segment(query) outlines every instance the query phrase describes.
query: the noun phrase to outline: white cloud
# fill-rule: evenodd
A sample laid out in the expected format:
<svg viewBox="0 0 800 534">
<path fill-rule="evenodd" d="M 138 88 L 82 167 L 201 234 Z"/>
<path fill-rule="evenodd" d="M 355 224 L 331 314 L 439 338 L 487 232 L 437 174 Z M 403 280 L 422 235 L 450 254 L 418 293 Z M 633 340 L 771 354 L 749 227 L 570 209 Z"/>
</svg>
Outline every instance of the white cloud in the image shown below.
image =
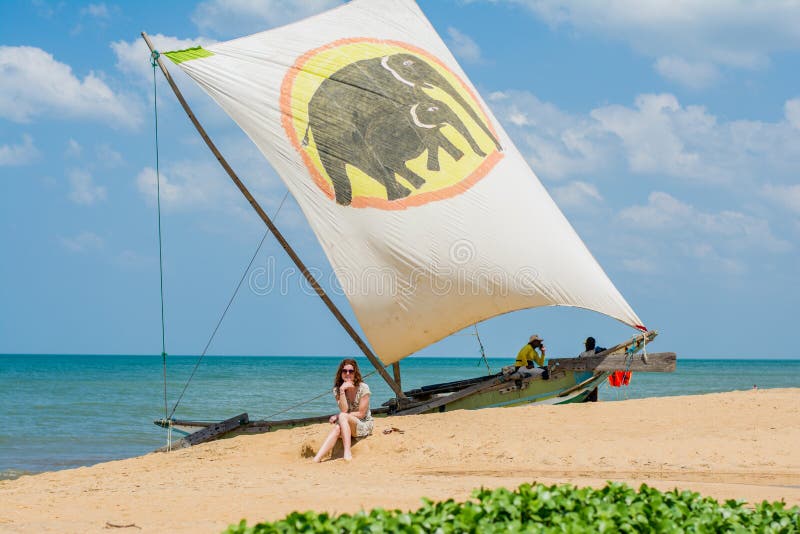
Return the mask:
<svg viewBox="0 0 800 534">
<path fill-rule="evenodd" d="M 531 93 L 519 91 L 494 92 L 489 96 L 493 110 L 502 121 L 511 123 L 515 140 L 522 145 L 523 152 L 532 168 L 543 178 L 549 180 L 558 180 L 572 175 L 587 173 L 606 166 L 609 155 L 607 134 L 598 129 L 596 122 L 590 117 L 571 115 L 562 111 L 552 104 L 541 101 Z"/>
<path fill-rule="evenodd" d="M 710 255 L 707 253 L 699 254 L 707 240 L 712 240 L 732 253 L 748 250 L 756 250 L 774 253 L 786 252 L 793 247 L 790 243 L 774 236 L 766 220 L 735 211 L 725 210 L 716 213 L 706 212 L 685 203 L 664 192 L 654 192 L 649 195 L 647 204 L 629 207 L 620 212 L 619 219 L 637 230 L 645 230 L 668 236 L 690 249 L 693 255 L 700 257 Z"/>
<path fill-rule="evenodd" d="M 785 103 L 784 111 L 786 119 L 791 126 L 796 129 L 800 130 L 800 98 L 789 100 Z"/>
<path fill-rule="evenodd" d="M 654 261 L 648 258 L 630 258 L 622 260 L 622 266 L 628 271 L 644 274 L 652 274 L 657 272 L 658 268 Z"/>
<path fill-rule="evenodd" d="M 715 119 L 706 113 L 702 107 L 693 106 L 683 109 L 675 97 L 669 94 L 641 95 L 637 97 L 634 109 L 620 105 L 609 106 L 593 110 L 590 114 L 599 124 L 602 129 L 616 135 L 621 141 L 626 151 L 631 171 L 642 173 L 662 173 L 681 176 L 720 179 L 719 171 L 704 164 L 700 154 L 691 148 L 684 133 L 709 138 L 715 125 Z"/>
<path fill-rule="evenodd" d="M 21 144 L 5 145 L 0 145 L 0 166 L 13 166 L 24 165 L 31 162 L 37 158 L 40 154 L 38 150 L 34 145 L 33 139 L 30 135 L 24 134 Z"/>
<path fill-rule="evenodd" d="M 449 45 L 455 55 L 465 61 L 476 63 L 481 61 L 481 51 L 479 46 L 472 38 L 453 27 L 448 27 L 447 32 L 449 36 Z"/>
<path fill-rule="evenodd" d="M 142 38 L 138 38 L 131 41 L 121 41 L 112 42 L 110 46 L 116 57 L 116 66 L 119 70 L 141 82 L 145 82 L 152 86 L 153 69 L 151 65 L 150 51 Z M 191 39 L 182 39 L 172 36 L 166 36 L 161 34 L 149 35 L 156 50 L 163 52 L 179 50 L 199 46 L 204 46 L 214 43 L 214 40 L 203 37 L 198 37 Z M 173 76 L 180 70 L 174 69 Z"/>
<path fill-rule="evenodd" d="M 795 249 L 783 233 L 787 226 L 781 210 L 768 210 L 763 201 L 770 201 L 800 213 L 800 188 L 796 174 L 800 164 L 800 130 L 792 126 L 795 110 L 800 111 L 800 98 L 786 103 L 784 117 L 772 122 L 750 121 L 725 121 L 700 106 L 683 106 L 673 94 L 639 95 L 633 105 L 609 105 L 596 108 L 587 114 L 570 114 L 525 92 L 503 91 L 489 95 L 493 111 L 500 118 L 534 170 L 547 180 L 560 179 L 566 182 L 549 188 L 558 204 L 575 214 L 584 213 L 589 215 L 578 220 L 582 232 L 612 256 L 620 268 L 635 273 L 672 272 L 693 268 L 704 271 L 740 274 L 756 268 L 756 250 L 760 255 L 785 253 Z M 672 183 L 700 199 L 688 204 L 665 192 L 654 192 L 645 205 L 628 206 L 616 217 L 608 219 L 609 210 L 616 209 L 631 194 L 625 190 L 647 186 L 648 181 L 667 191 Z M 724 209 L 704 207 L 710 204 L 726 203 L 732 207 Z M 602 233 L 615 236 L 607 241 Z M 646 262 L 639 261 L 644 250 Z"/>
<path fill-rule="evenodd" d="M 135 270 L 152 267 L 157 262 L 152 256 L 145 256 L 133 250 L 125 249 L 114 258 L 114 261 L 122 267 L 128 269 Z"/>
<path fill-rule="evenodd" d="M 209 154 L 203 144 L 196 144 L 196 159 L 178 161 L 161 169 L 160 181 L 161 207 L 166 210 L 186 212 L 223 212 L 227 217 L 234 216 L 250 223 L 254 220 L 252 209 L 215 159 Z M 218 146 L 254 196 L 269 214 L 277 207 L 286 189 L 266 163 L 263 157 L 241 133 L 230 137 L 224 136 L 219 138 Z M 144 199 L 151 205 L 155 205 L 157 192 L 155 169 L 145 166 L 135 178 L 136 187 Z M 281 217 L 285 224 L 288 220 L 285 213 Z"/>
<path fill-rule="evenodd" d="M 648 229 L 666 229 L 675 225 L 676 221 L 686 222 L 693 211 L 692 207 L 678 200 L 666 193 L 654 192 L 649 195 L 647 206 L 635 206 L 627 208 L 620 213 L 620 217 L 640 227 Z"/>
<path fill-rule="evenodd" d="M 97 4 L 90 4 L 86 7 L 81 9 L 81 15 L 87 15 L 93 17 L 97 19 L 105 20 L 109 20 L 111 18 L 111 14 L 108 8 L 105 3 L 101 3 Z"/>
<path fill-rule="evenodd" d="M 35 9 L 38 16 L 49 19 L 56 15 L 56 13 L 61 11 L 65 7 L 64 4 L 60 3 L 53 6 L 46 0 L 31 0 L 30 3 Z"/>
<path fill-rule="evenodd" d="M 74 169 L 69 174 L 68 178 L 71 189 L 69 196 L 70 200 L 78 204 L 91 205 L 98 201 L 105 200 L 107 195 L 105 186 L 98 186 L 93 183 L 93 179 L 91 174 L 84 170 Z"/>
<path fill-rule="evenodd" d="M 509 114 L 508 117 L 509 121 L 516 126 L 527 126 L 531 124 L 527 116 L 524 112 L 514 111 Z"/>
<path fill-rule="evenodd" d="M 40 116 L 46 117 L 85 118 L 105 121 L 112 126 L 136 127 L 142 119 L 138 101 L 114 91 L 92 71 L 81 80 L 74 75 L 70 66 L 55 60 L 53 56 L 40 48 L 24 46 L 0 46 L 0 116 L 15 122 L 27 123 Z"/>
<path fill-rule="evenodd" d="M 82 147 L 79 142 L 74 139 L 70 138 L 67 145 L 67 149 L 65 151 L 65 155 L 69 157 L 77 158 L 81 156 L 82 152 Z"/>
<path fill-rule="evenodd" d="M 159 188 L 162 208 L 180 210 L 199 208 L 212 208 L 231 193 L 222 186 L 229 185 L 221 178 L 219 170 L 205 163 L 197 163 L 185 161 L 170 166 L 167 171 L 160 174 L 160 184 L 157 189 L 157 178 L 155 169 L 148 167 L 144 168 L 136 177 L 136 182 L 139 192 L 150 202 L 155 203 Z"/>
<path fill-rule="evenodd" d="M 95 149 L 97 161 L 97 165 L 106 168 L 115 168 L 124 164 L 124 159 L 122 155 L 107 144 L 100 144 Z"/>
<path fill-rule="evenodd" d="M 800 49 L 800 11 L 795 2 L 732 2 L 725 0 L 712 0 L 689 2 L 662 0 L 643 2 L 636 0 L 583 0 L 578 2 L 565 0 L 510 0 L 526 7 L 538 17 L 553 26 L 568 25 L 578 31 L 626 42 L 639 53 L 654 58 L 672 55 L 680 57 L 689 63 L 703 62 L 737 68 L 755 68 L 768 64 L 771 53 Z"/>
<path fill-rule="evenodd" d="M 686 277 L 688 272 L 695 270 L 715 275 L 722 274 L 741 276 L 754 269 L 758 270 L 796 250 L 793 244 L 774 235 L 766 219 L 731 210 L 714 211 L 700 208 L 678 199 L 667 193 L 655 191 L 651 193 L 646 204 L 631 206 L 620 211 L 609 231 L 614 232 L 614 240 L 609 243 L 622 268 L 630 272 L 649 275 L 656 273 Z"/>
<path fill-rule="evenodd" d="M 110 45 L 116 57 L 115 67 L 124 74 L 131 84 L 141 90 L 151 106 L 153 95 L 153 69 L 150 58 L 150 51 L 142 38 L 137 38 L 130 41 L 115 41 Z M 206 128 L 217 126 L 226 127 L 231 125 L 230 119 L 221 107 L 211 100 L 198 84 L 166 58 L 162 58 L 173 79 L 180 89 L 183 95 Z M 156 50 L 162 53 L 213 44 L 217 41 L 202 36 L 186 39 L 157 34 L 149 36 Z M 158 109 L 160 120 L 172 113 L 179 113 L 179 120 L 185 120 L 184 113 L 159 70 L 155 73 L 158 81 Z"/>
<path fill-rule="evenodd" d="M 90 18 L 95 25 L 102 27 L 106 27 L 111 20 L 112 16 L 112 12 L 116 13 L 119 11 L 119 7 L 114 6 L 110 8 L 104 3 L 99 3 L 95 4 L 90 4 L 87 6 L 80 9 L 81 19 Z M 79 34 L 84 30 L 84 26 L 80 21 L 70 30 L 70 35 L 75 36 Z"/>
<path fill-rule="evenodd" d="M 208 0 L 199 4 L 190 18 L 201 31 L 210 31 L 218 35 L 227 36 L 239 36 L 265 30 L 269 28 L 293 22 L 341 4 L 341 0 Z"/>
<path fill-rule="evenodd" d="M 563 207 L 580 208 L 588 208 L 603 201 L 603 198 L 595 186 L 589 183 L 579 181 L 575 181 L 563 186 L 560 186 L 553 189 L 553 196 L 559 206 Z"/>
<path fill-rule="evenodd" d="M 92 250 L 102 249 L 104 245 L 104 239 L 93 232 L 86 231 L 80 233 L 73 237 L 59 237 L 60 244 L 72 252 L 86 252 Z"/>
<path fill-rule="evenodd" d="M 706 272 L 719 273 L 724 273 L 732 275 L 744 275 L 748 270 L 746 263 L 741 259 L 723 256 L 714 246 L 708 243 L 702 243 L 688 244 L 684 243 L 678 249 L 688 257 L 693 258 L 699 261 L 701 266 Z"/>
<path fill-rule="evenodd" d="M 637 96 L 633 105 L 607 105 L 592 110 L 587 114 L 570 114 L 528 92 L 505 91 L 490 94 L 491 109 L 503 123 L 536 173 L 545 180 L 583 179 L 589 174 L 595 179 L 615 179 L 625 168 L 635 175 L 642 175 L 651 180 L 674 178 L 684 184 L 716 187 L 730 191 L 755 191 L 761 188 L 766 178 L 775 185 L 797 183 L 797 170 L 800 166 L 800 128 L 795 127 L 793 121 L 800 123 L 800 99 L 789 100 L 784 107 L 785 118 L 772 122 L 739 120 L 727 121 L 710 113 L 702 106 L 683 105 L 673 94 L 643 94 Z"/>
<path fill-rule="evenodd" d="M 713 85 L 719 78 L 719 71 L 713 64 L 702 61 L 688 61 L 682 58 L 674 56 L 665 56 L 659 58 L 655 64 L 656 71 L 664 77 L 686 87 L 694 89 L 702 89 Z"/>
<path fill-rule="evenodd" d="M 800 160 L 800 131 L 793 129 L 788 121 L 768 122 L 739 120 L 735 121 L 722 121 L 700 106 L 682 106 L 672 94 L 641 95 L 636 98 L 635 107 L 608 106 L 591 111 L 591 116 L 599 122 L 600 128 L 617 136 L 622 144 L 630 169 L 636 173 L 659 174 L 706 183 L 710 183 L 751 186 L 761 180 L 765 174 L 789 180 L 796 179 L 796 170 Z"/>
<path fill-rule="evenodd" d="M 800 214 L 800 184 L 783 186 L 781 185 L 766 185 L 762 190 L 763 195 L 775 203 L 783 206 L 796 213 Z"/>
</svg>

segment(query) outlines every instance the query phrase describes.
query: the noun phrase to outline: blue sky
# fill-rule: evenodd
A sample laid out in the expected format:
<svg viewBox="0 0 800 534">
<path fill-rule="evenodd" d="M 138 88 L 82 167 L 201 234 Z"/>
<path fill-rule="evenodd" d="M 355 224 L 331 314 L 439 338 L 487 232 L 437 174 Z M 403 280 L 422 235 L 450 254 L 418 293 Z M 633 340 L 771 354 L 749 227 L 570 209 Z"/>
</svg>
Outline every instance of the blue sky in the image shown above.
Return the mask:
<svg viewBox="0 0 800 534">
<path fill-rule="evenodd" d="M 787 2 L 620 2 L 539 0 L 453 1 L 420 1 L 420 5 L 565 214 L 645 324 L 662 332 L 656 347 L 690 357 L 799 357 L 794 338 L 799 296 L 800 169 L 800 5 Z M 0 313 L 0 353 L 159 354 L 161 349 L 156 216 L 153 189 L 153 75 L 139 31 L 148 31 L 162 51 L 226 39 L 284 24 L 338 3 L 324 0 L 206 1 L 163 7 L 163 3 L 75 3 L 38 1 L 0 3 Z M 197 354 L 206 342 L 265 229 L 217 165 L 158 76 L 159 97 L 167 334 L 168 353 Z M 289 276 L 286 291 L 260 291 L 260 276 L 266 268 L 286 272 L 292 265 L 270 237 L 209 350 L 213 354 L 356 354 L 357 349 L 316 297 L 301 288 L 298 275 Z M 512 357 L 533 331 L 545 337 L 552 356 L 577 353 L 586 334 L 610 345 L 632 333 L 614 320 L 586 311 L 554 308 L 521 311 L 482 323 L 480 330 L 489 355 Z M 249 141 L 200 90 L 174 67 L 172 71 L 207 130 L 268 211 L 275 211 L 286 190 Z M 308 264 L 318 267 L 327 286 L 329 271 L 320 248 L 291 197 L 276 220 Z M 478 356 L 474 337 L 462 333 L 429 347 L 421 354 Z M 352 316 L 344 297 L 334 298 Z"/>
</svg>

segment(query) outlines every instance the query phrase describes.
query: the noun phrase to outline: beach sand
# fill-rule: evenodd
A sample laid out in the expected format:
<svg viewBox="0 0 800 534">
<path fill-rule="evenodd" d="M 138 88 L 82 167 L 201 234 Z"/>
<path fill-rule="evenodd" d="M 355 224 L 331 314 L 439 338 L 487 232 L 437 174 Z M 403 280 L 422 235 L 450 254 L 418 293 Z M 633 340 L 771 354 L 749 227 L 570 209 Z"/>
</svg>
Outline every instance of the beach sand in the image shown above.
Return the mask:
<svg viewBox="0 0 800 534">
<path fill-rule="evenodd" d="M 477 487 L 513 487 L 531 481 L 601 486 L 609 479 L 637 485 L 643 482 L 661 489 L 686 488 L 723 500 L 731 498 L 752 502 L 784 500 L 791 505 L 800 505 L 800 389 L 777 389 L 559 406 L 525 407 L 447 413 L 376 420 L 375 434 L 355 445 L 351 464 L 339 459 L 314 465 L 302 453 L 317 448 L 330 428 L 323 425 L 227 439 L 169 453 L 153 453 L 146 456 L 0 482 L 0 531 L 25 532 L 217 532 L 245 517 L 249 523 L 280 518 L 297 509 L 344 513 L 377 507 L 416 509 L 421 498 L 466 500 Z M 381 433 L 393 426 L 405 432 Z M 107 525 L 137 525 L 122 530 Z"/>
</svg>

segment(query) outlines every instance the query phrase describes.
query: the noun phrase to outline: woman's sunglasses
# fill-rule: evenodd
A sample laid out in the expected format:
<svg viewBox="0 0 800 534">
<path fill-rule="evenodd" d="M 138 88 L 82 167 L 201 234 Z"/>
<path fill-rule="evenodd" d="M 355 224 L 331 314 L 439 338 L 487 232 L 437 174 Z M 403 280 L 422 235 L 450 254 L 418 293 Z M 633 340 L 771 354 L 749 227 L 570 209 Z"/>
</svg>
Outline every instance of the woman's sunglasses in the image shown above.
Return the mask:
<svg viewBox="0 0 800 534">
<path fill-rule="evenodd" d="M 342 372 L 342 374 L 354 374 L 355 370 L 353 369 L 343 369 Z"/>
</svg>

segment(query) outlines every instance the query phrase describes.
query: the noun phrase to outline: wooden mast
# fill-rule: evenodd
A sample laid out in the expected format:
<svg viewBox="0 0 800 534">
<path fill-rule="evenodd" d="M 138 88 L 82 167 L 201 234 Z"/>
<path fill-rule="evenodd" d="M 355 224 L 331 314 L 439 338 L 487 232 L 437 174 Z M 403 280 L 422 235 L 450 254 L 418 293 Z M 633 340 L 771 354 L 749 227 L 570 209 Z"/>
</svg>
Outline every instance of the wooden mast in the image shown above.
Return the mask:
<svg viewBox="0 0 800 534">
<path fill-rule="evenodd" d="M 377 357 L 340 311 L 307 268 L 293 249 L 230 166 L 208 135 L 196 117 L 169 73 L 158 54 L 155 59 L 175 95 L 191 121 L 213 154 L 234 183 L 269 229 L 315 291 L 341 325 L 355 342 L 396 395 L 398 400 L 406 398 L 399 384 L 392 379 Z M 157 53 L 147 34 L 143 31 L 141 34 L 152 53 Z"/>
<path fill-rule="evenodd" d="M 400 365 L 399 361 L 392 364 L 392 366 L 394 379 L 398 386 L 402 387 L 401 378 Z"/>
</svg>

